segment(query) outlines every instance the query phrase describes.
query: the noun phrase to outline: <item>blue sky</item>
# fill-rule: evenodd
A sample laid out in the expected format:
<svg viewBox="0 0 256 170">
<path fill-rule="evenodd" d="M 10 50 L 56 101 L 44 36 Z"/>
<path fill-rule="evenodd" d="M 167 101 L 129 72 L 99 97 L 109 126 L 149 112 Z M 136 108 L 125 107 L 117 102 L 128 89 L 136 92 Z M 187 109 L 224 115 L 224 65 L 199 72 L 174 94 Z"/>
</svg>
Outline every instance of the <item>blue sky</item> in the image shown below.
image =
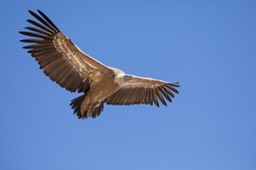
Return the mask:
<svg viewBox="0 0 256 170">
<path fill-rule="evenodd" d="M 164 170 L 254 170 L 256 166 L 256 89 L 256 1 L 245 0 L 185 1 L 143 1 L 139 0 L 121 1 L 54 1 L 28 2 L 16 0 L 1 2 L 1 49 L 2 64 L 0 68 L 2 92 L 1 96 L 0 133 L 0 169 L 9 170 L 31 170 L 60 169 L 65 170 L 74 169 L 107 170 L 140 170 L 144 169 L 151 170 L 159 169 Z M 180 93 L 168 107 L 161 106 L 160 108 L 145 105 L 135 106 L 105 106 L 104 112 L 97 119 L 78 120 L 69 106 L 70 100 L 79 95 L 61 88 L 44 75 L 35 61 L 20 47 L 24 46 L 19 41 L 23 36 L 17 33 L 27 25 L 26 19 L 31 18 L 27 11 L 29 9 L 33 10 L 40 9 L 46 13 L 66 35 L 70 37 L 82 50 L 104 63 L 122 69 L 127 73 L 156 78 L 168 81 L 180 81 Z"/>
</svg>

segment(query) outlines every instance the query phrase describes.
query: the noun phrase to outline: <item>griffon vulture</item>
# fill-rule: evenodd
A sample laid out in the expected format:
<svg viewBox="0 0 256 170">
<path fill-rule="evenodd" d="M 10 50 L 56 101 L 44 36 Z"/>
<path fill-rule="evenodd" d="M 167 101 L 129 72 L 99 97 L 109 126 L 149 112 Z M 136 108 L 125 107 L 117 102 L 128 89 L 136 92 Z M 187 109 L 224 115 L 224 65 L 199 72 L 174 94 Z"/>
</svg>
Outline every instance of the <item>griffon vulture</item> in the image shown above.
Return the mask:
<svg viewBox="0 0 256 170">
<path fill-rule="evenodd" d="M 77 92 L 82 93 L 82 95 L 72 100 L 70 105 L 74 110 L 74 114 L 83 119 L 91 117 L 94 118 L 100 115 L 103 110 L 104 103 L 112 105 L 153 104 L 159 107 L 159 100 L 162 104 L 167 105 L 165 99 L 167 99 L 170 103 L 174 97 L 174 93 L 178 93 L 176 87 L 180 87 L 178 82 L 172 83 L 167 82 L 150 78 L 145 78 L 127 74 L 120 70 L 112 67 L 107 66 L 98 61 L 82 51 L 42 12 L 38 9 L 38 14 L 29 10 L 29 13 L 37 20 L 28 19 L 27 22 L 33 25 L 24 28 L 30 31 L 20 31 L 21 34 L 32 38 L 20 40 L 22 42 L 31 44 L 23 47 L 25 49 L 34 57 L 47 76 L 61 86 L 72 92 Z"/>
</svg>

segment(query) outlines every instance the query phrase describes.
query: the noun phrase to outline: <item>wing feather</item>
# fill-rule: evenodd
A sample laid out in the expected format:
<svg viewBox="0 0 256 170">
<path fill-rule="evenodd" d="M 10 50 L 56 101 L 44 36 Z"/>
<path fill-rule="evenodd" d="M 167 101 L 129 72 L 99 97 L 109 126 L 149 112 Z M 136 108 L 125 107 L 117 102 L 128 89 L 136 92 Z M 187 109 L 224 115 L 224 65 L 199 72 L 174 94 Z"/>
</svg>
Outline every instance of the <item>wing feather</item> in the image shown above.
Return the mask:
<svg viewBox="0 0 256 170">
<path fill-rule="evenodd" d="M 172 101 L 167 92 L 164 91 L 164 88 L 159 88 L 159 89 L 166 99 L 170 102 L 172 102 Z"/>
<path fill-rule="evenodd" d="M 156 106 L 159 107 L 159 104 L 156 92 L 156 90 L 157 89 L 153 88 L 153 101 Z"/>
<path fill-rule="evenodd" d="M 164 91 L 170 96 L 173 98 L 174 98 L 174 94 L 171 92 L 173 91 L 171 91 L 165 86 L 163 86 Z"/>
<path fill-rule="evenodd" d="M 53 40 L 51 39 L 53 38 L 48 35 L 44 35 L 36 33 L 23 31 L 20 31 L 21 34 L 32 37 L 40 38 L 44 39 L 48 39 Z"/>
<path fill-rule="evenodd" d="M 167 106 L 167 104 L 163 97 L 160 89 L 161 89 L 161 87 L 157 87 L 156 90 L 157 95 L 159 99 L 162 103 L 163 104 L 166 106 Z"/>
<path fill-rule="evenodd" d="M 163 105 L 167 106 L 166 99 L 170 102 L 172 102 L 172 98 L 174 98 L 174 94 L 172 93 L 178 93 L 177 87 L 179 87 L 179 83 L 172 83 L 166 82 L 159 80 L 134 76 L 130 79 L 119 77 L 120 78 L 116 81 L 119 83 L 120 88 L 112 95 L 106 100 L 107 104 L 118 105 L 142 104 L 150 104 L 150 105 L 154 104 L 159 107 L 159 100 Z M 124 74 L 123 77 L 125 76 Z"/>
<path fill-rule="evenodd" d="M 32 27 L 25 27 L 25 29 L 38 33 L 42 35 L 49 36 L 50 38 L 51 34 L 43 30 Z"/>
<path fill-rule="evenodd" d="M 28 18 L 27 22 L 33 25 L 38 27 L 39 28 L 40 28 L 44 31 L 48 32 L 50 35 L 54 33 L 54 31 L 53 31 L 50 29 L 49 29 L 43 25 L 33 20 L 29 19 Z"/>
<path fill-rule="evenodd" d="M 143 92 L 144 92 L 142 87 L 138 87 L 137 90 L 138 88 L 138 92 L 137 92 L 135 104 L 139 104 L 140 102 L 141 100 L 142 102 L 143 96 Z"/>
<path fill-rule="evenodd" d="M 148 89 L 145 89 L 144 100 L 144 104 L 149 104 L 149 98 L 148 97 L 150 93 Z"/>
<path fill-rule="evenodd" d="M 25 27 L 26 31 L 20 31 L 20 33 L 30 38 L 24 39 L 19 41 L 26 43 L 32 43 L 22 48 L 29 50 L 28 51 L 38 62 L 40 66 L 40 69 L 43 69 L 44 73 L 61 86 L 73 92 L 75 91 L 88 90 L 89 86 L 85 83 L 89 83 L 88 79 L 91 79 L 90 74 L 100 70 L 104 72 L 105 71 L 109 71 L 109 68 L 91 57 L 80 50 L 69 38 L 65 36 L 53 22 L 42 12 L 39 9 L 37 14 L 34 12 L 29 10 L 29 12 L 37 21 L 30 19 L 27 20 L 28 23 L 32 24 L 32 26 Z"/>
</svg>

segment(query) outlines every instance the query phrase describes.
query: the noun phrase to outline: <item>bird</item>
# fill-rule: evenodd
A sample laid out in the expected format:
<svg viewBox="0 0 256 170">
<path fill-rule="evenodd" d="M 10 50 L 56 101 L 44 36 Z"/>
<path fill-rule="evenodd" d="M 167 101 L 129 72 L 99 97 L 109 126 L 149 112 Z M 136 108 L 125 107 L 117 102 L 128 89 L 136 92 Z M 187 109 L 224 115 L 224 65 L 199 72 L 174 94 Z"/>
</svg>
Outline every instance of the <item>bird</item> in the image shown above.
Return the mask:
<svg viewBox="0 0 256 170">
<path fill-rule="evenodd" d="M 80 119 L 95 118 L 100 115 L 104 108 L 104 104 L 113 105 L 126 105 L 143 104 L 160 106 L 159 101 L 164 105 L 167 106 L 166 99 L 171 103 L 174 96 L 180 92 L 176 89 L 180 86 L 179 82 L 174 82 L 172 83 L 156 79 L 141 77 L 134 75 L 124 73 L 122 70 L 112 67 L 107 66 L 84 52 L 75 44 L 52 22 L 47 15 L 40 10 L 33 12 L 32 10 L 28 10 L 33 19 L 28 19 L 29 26 L 25 27 L 23 31 L 18 32 L 27 38 L 26 39 L 19 40 L 27 45 L 23 47 L 36 60 L 45 74 L 47 76 L 62 87 L 71 92 L 83 93 L 82 95 L 73 99 L 70 104 L 74 114 Z"/>
</svg>

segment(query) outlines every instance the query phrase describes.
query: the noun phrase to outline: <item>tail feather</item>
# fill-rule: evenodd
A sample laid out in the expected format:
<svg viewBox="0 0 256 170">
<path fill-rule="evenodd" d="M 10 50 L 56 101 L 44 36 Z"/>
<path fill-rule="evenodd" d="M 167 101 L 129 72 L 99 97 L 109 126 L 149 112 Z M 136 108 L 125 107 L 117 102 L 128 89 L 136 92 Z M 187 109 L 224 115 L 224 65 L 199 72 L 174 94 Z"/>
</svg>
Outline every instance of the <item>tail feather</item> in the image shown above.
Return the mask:
<svg viewBox="0 0 256 170">
<path fill-rule="evenodd" d="M 87 118 L 86 119 L 90 117 L 95 118 L 100 115 L 100 114 L 103 110 L 104 106 L 104 102 L 98 103 L 97 105 L 97 103 L 93 105 L 92 104 L 92 109 L 91 107 L 86 109 L 82 114 L 81 111 L 81 107 L 82 103 L 84 100 L 86 96 L 85 94 L 83 95 L 73 99 L 70 104 L 71 108 L 74 109 L 74 114 L 76 114 L 80 120 L 81 119 Z"/>
<path fill-rule="evenodd" d="M 100 102 L 100 105 L 94 109 L 94 110 L 91 115 L 93 119 L 94 118 L 95 118 L 100 115 L 100 113 L 103 111 L 104 105 L 103 101 L 101 104 Z"/>
<path fill-rule="evenodd" d="M 70 104 L 71 108 L 74 109 L 74 114 L 76 114 L 80 120 L 81 117 L 82 119 L 83 117 L 83 116 L 80 111 L 81 104 L 86 96 L 85 94 L 83 95 L 73 99 Z"/>
</svg>

